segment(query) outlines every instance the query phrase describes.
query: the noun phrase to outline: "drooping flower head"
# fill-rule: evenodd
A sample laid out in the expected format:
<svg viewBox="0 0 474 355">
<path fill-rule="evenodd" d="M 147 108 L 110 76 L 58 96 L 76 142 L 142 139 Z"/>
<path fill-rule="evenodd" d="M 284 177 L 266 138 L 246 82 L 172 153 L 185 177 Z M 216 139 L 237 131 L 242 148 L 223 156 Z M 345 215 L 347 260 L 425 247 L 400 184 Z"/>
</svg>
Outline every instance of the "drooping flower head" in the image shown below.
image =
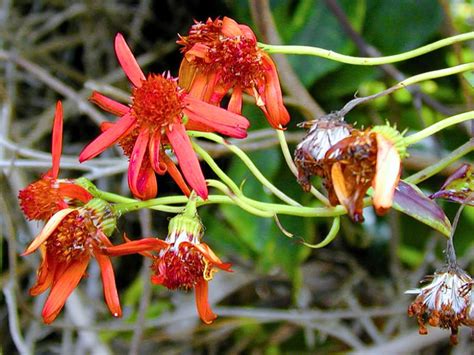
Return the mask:
<svg viewBox="0 0 474 355">
<path fill-rule="evenodd" d="M 276 67 L 269 55 L 257 46 L 257 40 L 252 30 L 247 26 L 238 23 L 227 17 L 214 20 L 208 19 L 205 23 L 197 22 L 191 27 L 187 36 L 181 36 L 177 43 L 183 46 L 181 50 L 184 55 L 180 68 L 179 79 L 179 84 L 195 97 L 215 105 L 219 105 L 226 94 L 232 90 L 228 110 L 240 114 L 242 106 L 242 96 L 244 92 L 254 97 L 257 105 L 263 112 L 272 127 L 279 129 L 284 128 L 290 119 L 289 115 L 284 105 Z"/>
<path fill-rule="evenodd" d="M 419 333 L 423 335 L 428 333 L 426 326 L 427 322 L 431 327 L 438 327 L 446 329 L 451 329 L 451 344 L 457 344 L 457 339 L 458 329 L 460 325 L 474 326 L 474 307 L 472 293 L 473 280 L 466 272 L 456 265 L 444 267 L 436 272 L 433 276 L 426 277 L 424 281 L 429 283 L 423 287 L 406 291 L 407 294 L 416 294 L 417 296 L 408 309 L 408 313 L 409 317 L 416 316 L 419 327 Z"/>
<path fill-rule="evenodd" d="M 22 255 L 28 255 L 40 248 L 43 260 L 38 270 L 36 283 L 30 290 L 30 294 L 35 296 L 50 288 L 50 292 L 42 311 L 43 321 L 48 324 L 54 321 L 62 309 L 67 299 L 79 283 L 85 273 L 91 257 L 95 257 L 100 267 L 103 284 L 104 297 L 111 312 L 115 317 L 121 316 L 121 308 L 115 282 L 115 278 L 110 259 L 104 252 L 105 247 L 112 245 L 108 238 L 115 226 L 115 219 L 109 205 L 101 199 L 92 199 L 84 207 L 62 209 L 53 215 L 40 233 L 33 241 Z"/>
<path fill-rule="evenodd" d="M 123 244 L 107 248 L 107 253 L 112 256 L 136 253 L 141 253 L 153 259 L 151 267 L 153 274 L 151 278 L 152 283 L 164 286 L 171 290 L 180 289 L 186 290 L 195 289 L 196 306 L 200 317 L 207 325 L 218 317 L 212 312 L 208 300 L 208 282 L 213 278 L 213 274 L 219 269 L 229 271 L 231 266 L 229 263 L 223 263 L 210 248 L 207 244 L 201 242 L 203 235 L 203 227 L 198 217 L 195 213 L 195 208 L 191 206 L 182 214 L 176 216 L 170 220 L 168 236 L 165 241 L 154 238 L 148 238 L 132 241 L 128 240 Z M 151 254 L 150 251 L 154 251 L 158 254 Z"/>
<path fill-rule="evenodd" d="M 309 176 L 314 175 L 321 176 L 328 193 L 329 200 L 332 205 L 342 204 L 346 208 L 351 219 L 356 222 L 363 222 L 363 198 L 370 187 L 374 188 L 373 203 L 377 214 L 385 214 L 392 204 L 394 192 L 399 180 L 401 171 L 401 161 L 400 154 L 405 155 L 405 148 L 399 133 L 394 128 L 387 126 L 378 126 L 368 130 L 362 131 L 352 128 L 342 122 L 329 122 L 323 127 L 316 126 L 298 146 L 295 155 L 295 162 L 299 170 L 298 180 L 305 190 L 309 190 Z"/>
<path fill-rule="evenodd" d="M 38 180 L 30 184 L 20 191 L 18 195 L 20 206 L 26 217 L 31 220 L 48 220 L 54 214 L 60 210 L 66 208 L 74 203 L 86 203 L 93 198 L 91 194 L 81 187 L 76 185 L 73 180 L 63 179 L 58 179 L 62 146 L 63 122 L 63 114 L 62 105 L 59 100 L 56 105 L 56 109 L 53 126 L 52 137 L 52 168 L 47 172 Z"/>
<path fill-rule="evenodd" d="M 184 179 L 199 196 L 206 199 L 208 194 L 206 183 L 197 158 L 185 129 L 217 132 L 236 138 L 245 138 L 249 122 L 243 117 L 193 98 L 177 85 L 177 80 L 167 74 L 151 74 L 145 76 L 121 34 L 117 34 L 115 41 L 115 49 L 120 65 L 132 84 L 131 105 L 127 106 L 94 91 L 91 100 L 105 110 L 120 117 L 114 124 L 106 124 L 102 127 L 103 132 L 81 152 L 79 159 L 82 162 L 93 158 L 118 141 L 130 161 L 128 176 L 129 186 L 134 196 L 143 199 L 155 197 L 157 193 L 157 185 L 155 173 L 162 174 L 169 172 L 186 194 L 190 191 L 184 184 L 181 175 L 165 152 L 165 148 L 170 147 L 175 154 Z"/>
</svg>

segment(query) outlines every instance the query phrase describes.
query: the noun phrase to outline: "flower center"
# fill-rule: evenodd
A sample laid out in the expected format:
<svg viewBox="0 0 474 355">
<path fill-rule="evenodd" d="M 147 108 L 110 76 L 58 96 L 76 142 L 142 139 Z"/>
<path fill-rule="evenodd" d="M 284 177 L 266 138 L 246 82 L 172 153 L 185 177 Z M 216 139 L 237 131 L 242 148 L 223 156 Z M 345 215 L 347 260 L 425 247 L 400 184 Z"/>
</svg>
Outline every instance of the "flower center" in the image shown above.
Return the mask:
<svg viewBox="0 0 474 355">
<path fill-rule="evenodd" d="M 201 253 L 192 247 L 185 245 L 180 245 L 177 251 L 176 250 L 168 249 L 160 258 L 155 258 L 151 267 L 155 274 L 162 279 L 161 285 L 162 284 L 169 289 L 175 289 L 179 288 L 184 289 L 189 289 L 194 288 L 197 282 L 202 279 L 206 268 L 206 263 Z"/>
<path fill-rule="evenodd" d="M 39 180 L 30 184 L 24 189 L 20 191 L 18 197 L 20 201 L 20 206 L 27 218 L 31 220 L 47 220 L 55 213 L 61 209 L 61 203 L 63 201 L 60 195 L 58 187 L 52 179 L 43 177 Z"/>
<path fill-rule="evenodd" d="M 48 254 L 60 263 L 63 262 L 68 262 L 86 257 L 90 254 L 91 250 L 94 245 L 100 245 L 99 239 L 96 240 L 97 228 L 91 215 L 87 210 L 82 210 L 85 212 L 74 211 L 67 215 L 61 222 L 46 242 L 46 249 Z"/>
<path fill-rule="evenodd" d="M 211 66 L 217 67 L 221 73 L 221 80 L 223 83 L 230 84 L 235 82 L 243 88 L 251 88 L 256 85 L 259 81 L 264 80 L 264 73 L 262 57 L 260 50 L 258 49 L 254 40 L 241 36 L 233 37 L 222 37 L 215 47 L 211 47 L 209 51 L 209 55 L 211 62 Z"/>
<path fill-rule="evenodd" d="M 181 122 L 182 112 L 183 106 L 181 90 L 178 86 L 175 79 L 158 74 L 150 74 L 146 80 L 143 80 L 141 86 L 132 90 L 132 113 L 136 119 L 139 128 L 147 128 L 153 131 L 160 130 L 164 127 L 174 123 Z"/>
</svg>

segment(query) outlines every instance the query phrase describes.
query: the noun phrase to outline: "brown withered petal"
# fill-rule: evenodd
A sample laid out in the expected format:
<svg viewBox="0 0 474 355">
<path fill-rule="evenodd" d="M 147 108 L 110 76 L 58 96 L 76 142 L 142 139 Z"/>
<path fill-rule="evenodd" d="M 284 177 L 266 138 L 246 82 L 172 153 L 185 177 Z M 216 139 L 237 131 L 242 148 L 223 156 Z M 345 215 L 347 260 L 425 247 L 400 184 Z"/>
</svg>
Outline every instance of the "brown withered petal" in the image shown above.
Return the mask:
<svg viewBox="0 0 474 355">
<path fill-rule="evenodd" d="M 307 134 L 297 146 L 294 160 L 298 170 L 298 182 L 302 187 L 304 191 L 308 192 L 311 187 L 310 181 L 311 176 L 317 176 L 324 177 L 325 154 L 336 143 L 350 135 L 352 127 L 339 118 L 331 118 L 331 115 L 328 119 L 322 119 L 306 122 L 299 125 L 305 128 L 310 128 Z"/>
</svg>

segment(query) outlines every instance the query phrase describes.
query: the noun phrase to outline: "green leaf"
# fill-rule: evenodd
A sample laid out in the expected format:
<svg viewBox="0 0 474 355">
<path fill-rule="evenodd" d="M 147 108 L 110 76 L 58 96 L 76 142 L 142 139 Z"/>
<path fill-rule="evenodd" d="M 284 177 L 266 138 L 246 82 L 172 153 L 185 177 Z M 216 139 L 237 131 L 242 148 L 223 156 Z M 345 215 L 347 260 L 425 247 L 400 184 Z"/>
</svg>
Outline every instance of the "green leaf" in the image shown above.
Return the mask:
<svg viewBox="0 0 474 355">
<path fill-rule="evenodd" d="M 400 0 L 396 1 L 390 0 L 367 0 L 367 15 L 365 23 L 363 36 L 369 43 L 377 48 L 385 55 L 400 53 L 417 47 L 428 41 L 439 29 L 442 24 L 443 18 L 443 11 L 438 1 L 428 0 Z"/>
<path fill-rule="evenodd" d="M 280 26 L 278 30 L 286 40 L 286 44 L 315 46 L 347 54 L 351 53 L 355 47 L 351 40 L 345 35 L 339 22 L 323 2 L 315 2 L 307 14 L 305 26 L 295 32 L 291 26 L 287 26 L 285 21 L 277 22 Z M 341 63 L 310 56 L 289 56 L 288 58 L 295 71 L 305 86 L 309 87 L 318 79 L 342 65 Z M 339 2 L 349 20 L 355 29 L 359 29 L 363 21 L 365 10 L 365 1 L 354 1 L 344 0 Z"/>
<path fill-rule="evenodd" d="M 432 200 L 425 196 L 421 190 L 415 185 L 402 181 L 400 181 L 398 186 L 395 191 L 393 202 L 393 208 L 408 215 L 425 224 L 433 228 L 449 238 L 451 234 L 451 225 L 443 210 Z"/>
</svg>

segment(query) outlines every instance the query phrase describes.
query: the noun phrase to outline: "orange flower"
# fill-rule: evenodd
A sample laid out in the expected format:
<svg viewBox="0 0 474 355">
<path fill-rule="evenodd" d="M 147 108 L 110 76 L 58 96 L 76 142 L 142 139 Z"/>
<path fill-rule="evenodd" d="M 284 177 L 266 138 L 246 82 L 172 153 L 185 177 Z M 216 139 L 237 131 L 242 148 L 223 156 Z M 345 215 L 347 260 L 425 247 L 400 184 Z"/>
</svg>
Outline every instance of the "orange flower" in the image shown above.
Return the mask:
<svg viewBox="0 0 474 355">
<path fill-rule="evenodd" d="M 276 67 L 269 55 L 257 46 L 257 40 L 252 30 L 247 26 L 239 24 L 227 17 L 213 21 L 209 18 L 205 23 L 197 22 L 191 27 L 188 36 L 181 36 L 177 43 L 184 46 L 181 50 L 184 55 L 179 72 L 179 85 L 195 97 L 215 105 L 219 105 L 226 94 L 232 89 L 232 93 L 228 106 L 228 110 L 240 114 L 242 106 L 242 96 L 244 92 L 254 97 L 257 105 L 263 112 L 272 127 L 282 130 L 291 119 L 284 105 Z"/>
<path fill-rule="evenodd" d="M 43 260 L 39 268 L 36 284 L 30 290 L 30 295 L 35 296 L 42 293 L 50 287 L 50 292 L 42 311 L 43 321 L 48 324 L 53 322 L 62 309 L 67 299 L 84 275 L 91 257 L 94 256 L 98 262 L 101 271 L 105 300 L 112 314 L 118 318 L 122 314 L 116 287 L 114 274 L 110 258 L 104 253 L 105 247 L 112 245 L 108 239 L 107 234 L 113 230 L 115 221 L 111 213 L 110 208 L 103 200 L 93 199 L 83 207 L 63 209 L 54 214 L 37 237 L 33 241 L 22 255 L 28 255 L 40 248 Z"/>
<path fill-rule="evenodd" d="M 245 138 L 249 122 L 244 117 L 200 101 L 184 92 L 177 84 L 176 80 L 168 75 L 154 74 L 144 75 L 121 34 L 117 34 L 115 41 L 115 50 L 121 66 L 133 86 L 131 95 L 132 103 L 130 107 L 94 92 L 90 100 L 105 110 L 121 118 L 114 124 L 104 125 L 102 133 L 81 152 L 79 159 L 82 162 L 93 158 L 118 141 L 130 161 L 128 176 L 129 186 L 134 196 L 143 199 L 155 197 L 157 193 L 157 185 L 155 173 L 162 174 L 169 172 L 184 192 L 189 195 L 189 190 L 171 160 L 166 156 L 164 148 L 170 146 L 176 155 L 181 170 L 187 183 L 201 198 L 206 199 L 208 194 L 207 186 L 197 158 L 185 129 L 215 131 L 236 138 Z"/>
<path fill-rule="evenodd" d="M 162 285 L 172 290 L 179 289 L 189 290 L 194 288 L 197 311 L 202 321 L 207 324 L 212 323 L 217 317 L 211 310 L 208 300 L 208 283 L 218 269 L 230 271 L 231 264 L 222 262 L 215 254 L 207 244 L 201 242 L 203 232 L 203 228 L 197 217 L 183 214 L 177 216 L 170 220 L 169 233 L 165 241 L 154 238 L 146 238 L 139 240 L 131 241 L 127 239 L 123 244 L 106 248 L 107 255 L 114 256 L 140 253 L 153 259 L 151 267 L 153 274 L 151 278 L 151 282 L 158 285 Z M 158 255 L 148 253 L 151 251 L 158 252 Z"/>
<path fill-rule="evenodd" d="M 72 203 L 76 202 L 87 203 L 93 196 L 80 186 L 74 184 L 73 180 L 62 179 L 58 179 L 62 147 L 63 115 L 62 105 L 59 100 L 56 106 L 56 110 L 54 119 L 52 137 L 52 168 L 47 172 L 38 180 L 28 185 L 27 187 L 20 191 L 18 196 L 21 208 L 27 218 L 31 220 L 48 220 L 54 214 L 60 210 L 66 208 Z"/>
</svg>

